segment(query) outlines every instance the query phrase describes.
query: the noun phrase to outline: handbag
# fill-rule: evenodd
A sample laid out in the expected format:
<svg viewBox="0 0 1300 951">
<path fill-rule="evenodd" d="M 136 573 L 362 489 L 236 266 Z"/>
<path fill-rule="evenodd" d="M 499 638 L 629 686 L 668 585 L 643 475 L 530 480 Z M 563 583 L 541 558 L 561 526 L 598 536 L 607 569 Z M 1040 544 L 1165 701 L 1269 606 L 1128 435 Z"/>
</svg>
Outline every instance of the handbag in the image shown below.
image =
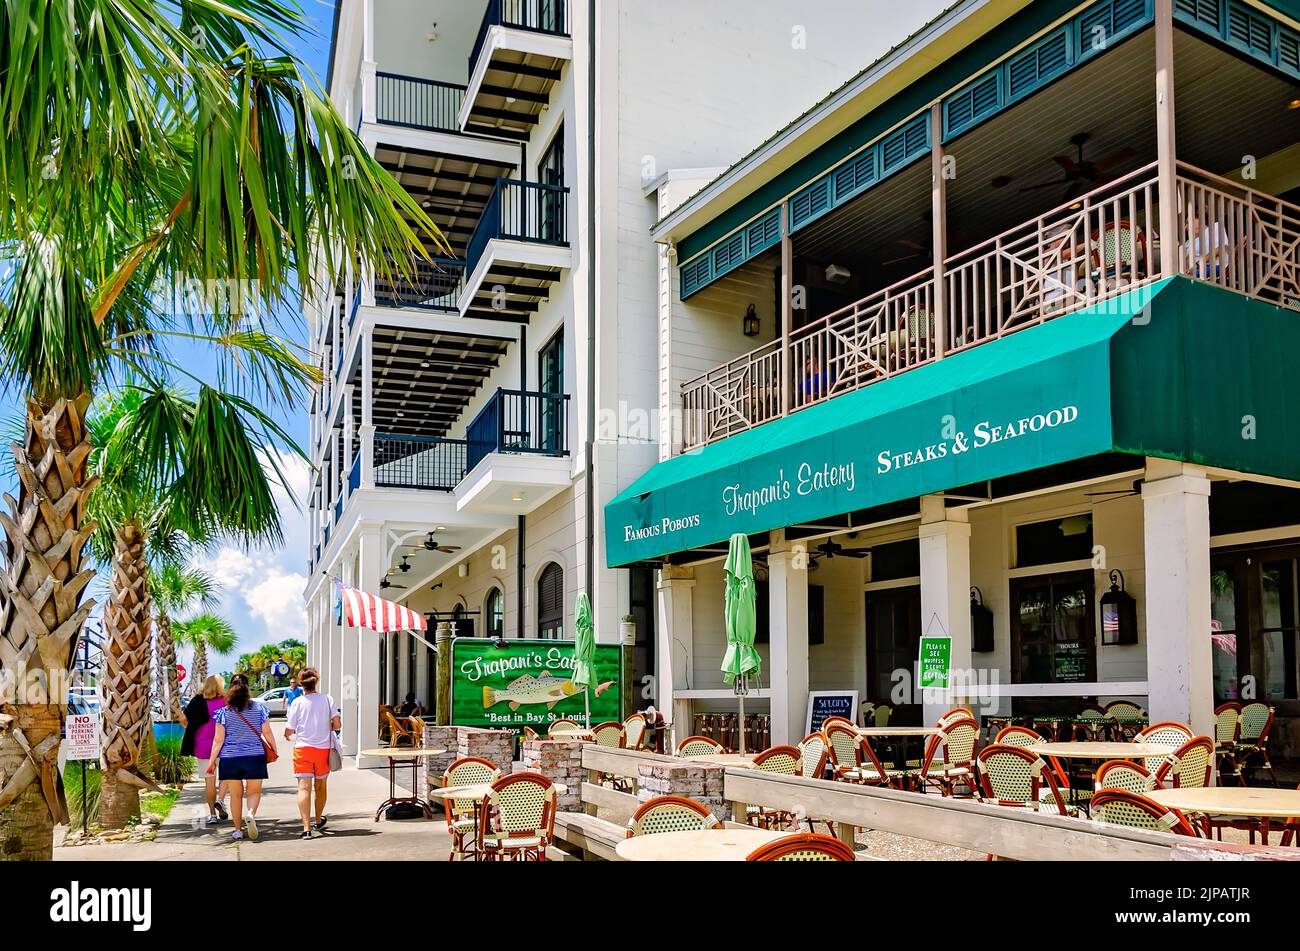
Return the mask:
<svg viewBox="0 0 1300 951">
<path fill-rule="evenodd" d="M 249 722 L 240 711 L 235 710 L 236 715 L 254 732 L 263 746 L 268 765 L 278 760 L 278 751 L 268 743 L 260 731 L 254 729 Z"/>
<path fill-rule="evenodd" d="M 328 764 L 331 772 L 337 772 L 342 770 L 343 766 L 341 741 L 337 734 L 332 730 L 330 730 L 330 746 L 328 754 Z M 327 697 L 327 701 L 331 712 L 334 708 L 332 697 Z"/>
</svg>

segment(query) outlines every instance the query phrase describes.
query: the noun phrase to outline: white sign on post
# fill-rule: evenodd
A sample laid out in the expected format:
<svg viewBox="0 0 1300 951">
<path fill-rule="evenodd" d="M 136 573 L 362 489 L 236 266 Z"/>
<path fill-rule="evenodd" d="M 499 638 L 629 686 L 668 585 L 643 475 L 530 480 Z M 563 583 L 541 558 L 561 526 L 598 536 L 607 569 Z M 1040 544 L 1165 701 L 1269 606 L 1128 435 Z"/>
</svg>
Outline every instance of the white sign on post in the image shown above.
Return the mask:
<svg viewBox="0 0 1300 951">
<path fill-rule="evenodd" d="M 69 714 L 66 721 L 66 739 L 64 747 L 67 761 L 100 760 L 100 720 L 98 716 L 87 714 Z"/>
</svg>

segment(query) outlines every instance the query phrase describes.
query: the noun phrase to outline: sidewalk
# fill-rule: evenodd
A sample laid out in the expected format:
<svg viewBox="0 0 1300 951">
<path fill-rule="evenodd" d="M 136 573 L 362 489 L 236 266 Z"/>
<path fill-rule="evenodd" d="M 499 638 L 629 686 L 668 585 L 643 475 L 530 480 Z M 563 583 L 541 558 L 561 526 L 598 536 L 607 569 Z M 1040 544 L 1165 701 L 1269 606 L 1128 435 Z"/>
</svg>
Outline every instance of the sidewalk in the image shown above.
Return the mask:
<svg viewBox="0 0 1300 951">
<path fill-rule="evenodd" d="M 296 782 L 292 776 L 290 744 L 280 741 L 281 758 L 271 766 L 258 813 L 259 841 L 232 842 L 230 821 L 210 827 L 202 823 L 206 812 L 202 781 L 189 782 L 153 842 L 55 848 L 54 861 L 293 861 L 312 858 L 331 860 L 446 860 L 451 840 L 440 815 L 434 820 L 374 821 L 375 810 L 388 796 L 388 770 L 359 770 L 351 763 L 330 778 L 326 812 L 329 821 L 326 832 L 306 841 L 298 838 L 302 830 L 296 804 Z M 282 721 L 276 721 L 277 735 L 282 729 Z"/>
</svg>

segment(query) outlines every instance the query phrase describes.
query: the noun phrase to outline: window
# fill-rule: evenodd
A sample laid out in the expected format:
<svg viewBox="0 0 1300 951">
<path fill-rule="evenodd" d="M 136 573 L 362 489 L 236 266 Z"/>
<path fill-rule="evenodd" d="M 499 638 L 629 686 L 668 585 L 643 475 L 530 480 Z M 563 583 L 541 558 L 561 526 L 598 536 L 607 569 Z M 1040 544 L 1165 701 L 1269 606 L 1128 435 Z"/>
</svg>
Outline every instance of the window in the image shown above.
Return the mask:
<svg viewBox="0 0 1300 951">
<path fill-rule="evenodd" d="M 1094 681 L 1096 668 L 1095 625 L 1093 602 L 1094 580 L 1092 571 L 1014 580 L 1011 587 L 1013 650 L 1013 682 L 1023 684 L 1046 683 L 1078 683 Z"/>
<path fill-rule="evenodd" d="M 475 637 L 474 621 L 463 604 L 457 604 L 454 608 L 452 614 L 452 620 L 453 632 L 456 637 Z"/>
<path fill-rule="evenodd" d="M 500 588 L 494 587 L 489 590 L 484 602 L 484 608 L 485 636 L 493 638 L 499 638 L 504 636 L 504 596 Z"/>
<path fill-rule="evenodd" d="M 557 564 L 552 562 L 543 569 L 537 580 L 537 621 L 538 637 L 542 639 L 561 639 L 564 633 L 563 620 L 563 569 Z"/>
<path fill-rule="evenodd" d="M 565 216 L 566 205 L 564 159 L 564 129 L 562 125 L 556 132 L 549 147 L 538 163 L 538 181 L 543 188 L 537 189 L 539 196 L 539 209 L 540 239 L 545 242 L 563 243 L 566 239 Z"/>
<path fill-rule="evenodd" d="M 919 540 L 909 539 L 897 542 L 873 546 L 870 551 L 870 579 L 875 582 L 913 578 L 920 576 Z"/>
<path fill-rule="evenodd" d="M 1018 525 L 1015 530 L 1017 567 L 1025 567 L 1091 559 L 1093 555 L 1093 538 L 1092 515 L 1080 514 L 1059 519 Z"/>
<path fill-rule="evenodd" d="M 539 448 L 546 452 L 556 452 L 563 448 L 564 403 L 562 396 L 564 388 L 563 377 L 563 330 L 555 334 L 539 352 L 538 359 L 539 391 L 544 395 L 540 401 L 540 417 Z"/>
</svg>

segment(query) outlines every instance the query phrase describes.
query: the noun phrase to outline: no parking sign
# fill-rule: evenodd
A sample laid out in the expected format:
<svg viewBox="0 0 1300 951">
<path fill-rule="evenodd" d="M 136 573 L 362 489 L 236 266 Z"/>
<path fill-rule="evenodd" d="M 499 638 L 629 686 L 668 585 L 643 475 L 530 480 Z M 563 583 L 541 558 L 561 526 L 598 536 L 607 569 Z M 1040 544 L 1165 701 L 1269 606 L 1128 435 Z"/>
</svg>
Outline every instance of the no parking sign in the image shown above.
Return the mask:
<svg viewBox="0 0 1300 951">
<path fill-rule="evenodd" d="M 87 714 L 69 714 L 66 721 L 66 737 L 65 748 L 68 761 L 100 760 L 100 721 L 98 716 Z"/>
</svg>

